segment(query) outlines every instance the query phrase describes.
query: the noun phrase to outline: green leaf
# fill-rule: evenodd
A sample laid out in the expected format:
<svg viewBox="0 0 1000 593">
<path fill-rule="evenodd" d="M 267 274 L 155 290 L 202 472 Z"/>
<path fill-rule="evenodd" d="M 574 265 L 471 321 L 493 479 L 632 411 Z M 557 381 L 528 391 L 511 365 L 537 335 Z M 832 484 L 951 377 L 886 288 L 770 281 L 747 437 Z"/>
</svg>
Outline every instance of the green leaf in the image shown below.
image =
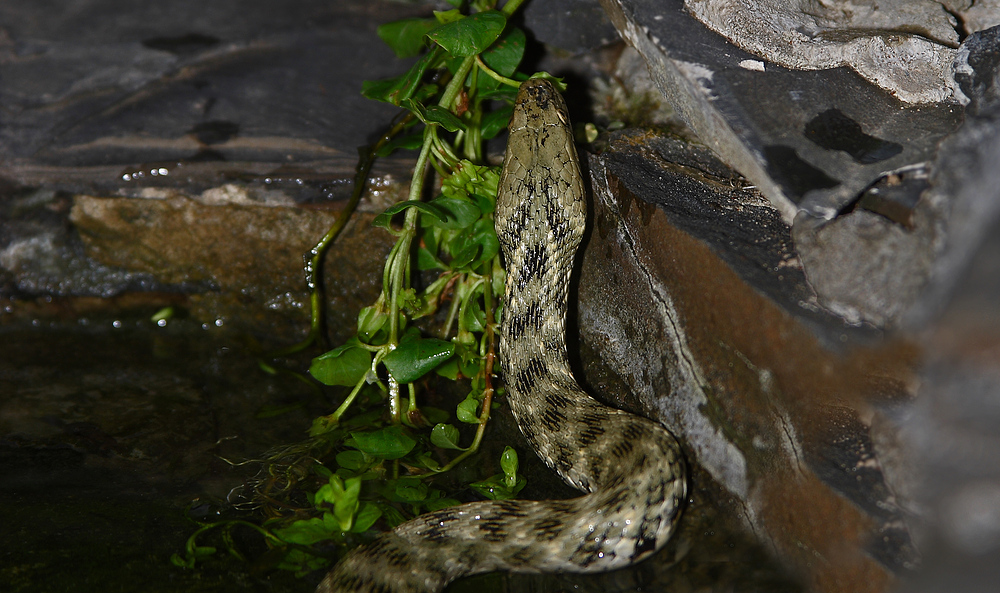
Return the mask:
<svg viewBox="0 0 1000 593">
<path fill-rule="evenodd" d="M 494 296 L 499 297 L 503 295 L 505 291 L 506 273 L 502 266 L 500 265 L 499 260 L 494 260 L 491 283 L 494 292 Z M 502 311 L 499 306 L 495 314 L 495 321 L 500 322 Z"/>
<path fill-rule="evenodd" d="M 506 17 L 499 11 L 492 10 L 477 13 L 456 21 L 440 25 L 428 33 L 428 37 L 455 57 L 467 57 L 483 52 L 499 37 L 506 24 Z"/>
<path fill-rule="evenodd" d="M 423 482 L 413 482 L 400 480 L 395 489 L 395 495 L 399 500 L 407 502 L 419 502 L 425 500 L 428 495 L 428 485 Z"/>
<path fill-rule="evenodd" d="M 501 132 L 507 129 L 507 126 L 510 122 L 510 118 L 514 113 L 514 105 L 505 105 L 498 110 L 490 112 L 483 116 L 481 132 L 484 140 L 488 140 L 495 137 Z"/>
<path fill-rule="evenodd" d="M 341 531 L 348 531 L 352 528 L 354 516 L 359 506 L 358 498 L 361 486 L 361 479 L 357 477 L 349 478 L 343 481 L 338 475 L 332 475 L 326 484 L 317 491 L 314 498 L 314 504 L 317 508 L 326 509 L 332 506 L 332 517 L 324 516 L 324 526 L 332 530 L 331 518 L 335 520 Z"/>
<path fill-rule="evenodd" d="M 481 368 L 483 360 L 474 350 L 466 350 L 460 361 L 459 369 L 463 376 L 468 377 L 476 377 L 478 374 Z"/>
<path fill-rule="evenodd" d="M 457 8 L 446 11 L 433 11 L 436 20 L 442 24 L 446 24 L 460 20 L 465 17 L 458 8 L 462 5 L 462 0 L 457 0 L 448 2 Z"/>
<path fill-rule="evenodd" d="M 517 27 L 511 27 L 494 43 L 482 55 L 482 59 L 491 69 L 505 77 L 509 77 L 513 75 L 521 61 L 526 47 L 526 37 L 524 31 Z"/>
<path fill-rule="evenodd" d="M 452 355 L 455 347 L 453 343 L 439 339 L 415 337 L 401 340 L 397 348 L 384 357 L 382 361 L 394 379 L 400 383 L 411 383 L 434 369 Z"/>
<path fill-rule="evenodd" d="M 371 456 L 383 459 L 398 459 L 410 452 L 416 444 L 415 440 L 406 434 L 403 428 L 399 426 L 390 426 L 371 432 L 351 432 L 352 439 L 348 444 Z"/>
<path fill-rule="evenodd" d="M 394 138 L 377 151 L 376 155 L 380 157 L 388 156 L 396 150 L 400 149 L 415 150 L 421 148 L 423 141 L 423 130 L 402 136 L 398 136 Z"/>
<path fill-rule="evenodd" d="M 320 382 L 329 385 L 355 386 L 371 370 L 372 354 L 366 350 L 348 343 L 325 353 L 313 359 L 309 369 L 310 374 Z"/>
<path fill-rule="evenodd" d="M 452 113 L 443 107 L 436 105 L 430 105 L 425 112 L 426 123 L 436 123 L 440 125 L 450 132 L 454 132 L 465 129 L 465 125 Z"/>
<path fill-rule="evenodd" d="M 483 481 L 473 483 L 469 485 L 486 497 L 493 500 L 507 500 L 515 497 L 523 489 L 526 484 L 526 479 L 522 477 L 517 479 L 516 484 L 511 488 L 504 483 L 502 474 L 497 474 Z"/>
<path fill-rule="evenodd" d="M 482 210 L 473 203 L 468 200 L 457 198 L 443 196 L 434 199 L 430 203 L 440 209 L 446 216 L 445 220 L 441 221 L 437 226 L 448 229 L 463 229 L 468 227 L 481 218 L 482 214 Z"/>
<path fill-rule="evenodd" d="M 516 100 L 517 92 L 517 88 L 504 84 L 503 84 L 496 88 L 488 90 L 480 93 L 479 97 L 484 100 L 489 99 L 502 100 L 512 105 Z"/>
<path fill-rule="evenodd" d="M 495 137 L 508 126 L 511 117 L 513 113 L 513 105 L 506 105 L 500 109 L 486 114 L 483 118 L 481 125 L 481 134 L 484 139 L 491 139 Z"/>
<path fill-rule="evenodd" d="M 462 160 L 456 165 L 452 174 L 443 180 L 441 191 L 444 196 L 454 198 L 471 201 L 484 214 L 492 213 L 495 209 L 495 203 L 499 178 L 499 167 L 478 166 L 466 160 Z"/>
<path fill-rule="evenodd" d="M 405 522 L 408 518 L 392 505 L 382 505 L 381 508 L 384 514 L 385 519 L 389 527 L 393 528 Z"/>
<path fill-rule="evenodd" d="M 378 519 L 382 516 L 382 512 L 378 506 L 368 501 L 362 503 L 360 508 L 356 515 L 354 524 L 350 531 L 354 533 L 362 533 L 370 529 Z"/>
<path fill-rule="evenodd" d="M 350 451 L 342 451 L 336 455 L 336 461 L 339 467 L 356 471 L 362 469 L 368 465 L 363 453 L 360 451 L 348 450 Z"/>
<path fill-rule="evenodd" d="M 425 46 L 425 35 L 439 24 L 436 19 L 429 18 L 427 19 L 405 19 L 380 25 L 377 29 L 377 34 L 394 52 L 398 58 L 406 58 L 418 55 Z"/>
<path fill-rule="evenodd" d="M 478 192 L 469 193 L 469 199 L 484 213 L 489 214 L 494 212 L 495 208 L 496 194 L 485 195 Z M 484 191 L 489 191 L 489 188 L 483 188 Z"/>
<path fill-rule="evenodd" d="M 422 466 L 433 471 L 436 471 L 440 469 L 440 464 L 434 459 L 429 451 L 425 451 L 418 456 L 417 461 L 417 465 Z"/>
<path fill-rule="evenodd" d="M 170 559 L 172 564 L 181 568 L 194 568 L 195 564 L 195 558 L 186 559 L 182 557 L 177 553 L 172 554 Z"/>
<path fill-rule="evenodd" d="M 427 124 L 436 123 L 450 132 L 455 132 L 459 130 L 464 130 L 465 126 L 460 119 L 448 110 L 438 105 L 430 105 L 421 112 L 414 111 L 423 122 Z"/>
<path fill-rule="evenodd" d="M 440 58 L 439 51 L 431 51 L 422 56 L 407 72 L 400 76 L 395 78 L 376 81 L 363 81 L 362 86 L 362 95 L 368 98 L 389 103 L 400 106 L 408 99 L 412 98 L 420 86 L 424 75 L 434 62 Z"/>
<path fill-rule="evenodd" d="M 367 98 L 385 102 L 391 102 L 387 99 L 393 91 L 400 85 L 405 75 L 392 78 L 375 80 L 366 80 L 362 81 L 362 95 Z"/>
<path fill-rule="evenodd" d="M 427 421 L 434 424 L 443 423 L 447 421 L 449 417 L 449 413 L 442 409 L 431 406 L 422 406 L 421 410 Z"/>
<path fill-rule="evenodd" d="M 322 518 L 316 517 L 314 518 L 298 520 L 286 527 L 280 527 L 272 529 L 272 532 L 282 540 L 288 543 L 299 544 L 307 546 L 333 538 L 333 534 Z"/>
<path fill-rule="evenodd" d="M 426 107 L 420 102 L 412 98 L 403 101 L 403 106 L 410 110 L 421 121 L 426 124 L 437 124 L 443 127 L 450 132 L 455 132 L 461 129 L 464 130 L 465 126 L 456 116 L 446 109 L 437 105 L 433 105 Z"/>
<path fill-rule="evenodd" d="M 473 398 L 469 397 L 458 404 L 456 411 L 457 418 L 461 421 L 466 423 L 475 424 L 479 424 L 479 418 L 477 414 L 477 410 L 479 405 L 479 401 Z"/>
<path fill-rule="evenodd" d="M 509 446 L 506 446 L 501 456 L 500 465 L 504 475 L 504 482 L 509 488 L 513 488 L 517 484 L 518 456 L 515 450 Z"/>
<path fill-rule="evenodd" d="M 436 206 L 417 200 L 407 200 L 395 204 L 374 218 L 372 226 L 390 229 L 391 218 L 396 214 L 408 208 L 415 208 L 424 213 L 442 222 L 447 219 L 447 214 L 443 212 Z"/>
<path fill-rule="evenodd" d="M 457 428 L 450 424 L 443 424 L 439 423 L 432 428 L 431 437 L 431 441 L 434 445 L 442 448 L 460 450 L 466 450 L 458 444 L 459 436 L 459 432 Z"/>
<path fill-rule="evenodd" d="M 461 502 L 452 498 L 440 498 L 432 501 L 428 501 L 425 505 L 426 511 L 431 512 L 461 504 Z"/>
<path fill-rule="evenodd" d="M 481 290 L 476 292 L 462 305 L 461 316 L 461 325 L 463 330 L 473 332 L 481 332 L 485 327 L 485 313 L 479 300 L 476 295 L 482 296 Z"/>
<path fill-rule="evenodd" d="M 174 306 L 168 306 L 163 308 L 162 308 L 153 315 L 149 320 L 155 323 L 165 322 L 174 317 Z"/>
<path fill-rule="evenodd" d="M 499 244 L 492 220 L 483 218 L 454 238 L 449 245 L 453 258 L 451 263 L 452 269 L 460 269 L 467 266 L 473 268 L 483 262 L 493 258 L 499 251 Z"/>
<path fill-rule="evenodd" d="M 444 230 L 438 227 L 429 224 L 424 226 L 423 231 L 421 234 L 421 239 L 425 247 L 433 254 L 437 254 L 441 238 L 444 233 Z M 423 218 L 420 222 L 425 222 L 429 219 Z"/>
<path fill-rule="evenodd" d="M 452 357 L 435 369 L 435 372 L 439 375 L 454 381 L 457 379 L 459 371 L 459 357 Z"/>
<path fill-rule="evenodd" d="M 418 247 L 417 254 L 417 266 L 420 271 L 435 269 L 446 270 L 447 266 L 442 262 L 425 247 Z"/>
<path fill-rule="evenodd" d="M 358 328 L 357 332 L 359 340 L 365 343 L 370 344 L 374 343 L 379 335 L 387 333 L 382 331 L 385 328 L 388 321 L 388 314 L 380 307 L 376 305 L 363 308 L 359 313 L 357 322 Z"/>
</svg>

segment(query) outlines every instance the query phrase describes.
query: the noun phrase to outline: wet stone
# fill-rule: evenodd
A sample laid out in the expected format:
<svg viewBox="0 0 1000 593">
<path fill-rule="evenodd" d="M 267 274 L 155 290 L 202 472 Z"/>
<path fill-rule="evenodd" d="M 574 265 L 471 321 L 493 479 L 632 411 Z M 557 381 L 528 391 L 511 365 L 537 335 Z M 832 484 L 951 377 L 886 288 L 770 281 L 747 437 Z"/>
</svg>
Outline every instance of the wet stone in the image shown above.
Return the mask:
<svg viewBox="0 0 1000 593">
<path fill-rule="evenodd" d="M 689 461 L 702 467 L 694 485 L 704 485 L 728 523 L 759 538 L 812 591 L 883 591 L 917 563 L 912 541 L 886 479 L 870 434 L 872 411 L 911 400 L 917 350 L 912 344 L 851 325 L 819 308 L 803 273 L 788 224 L 762 194 L 705 150 L 668 137 L 623 132 L 613 137 L 604 153 L 589 159 L 594 196 L 593 229 L 587 240 L 580 272 L 577 326 L 583 360 L 580 370 L 594 394 L 614 404 L 660 420 L 680 437 Z M 829 560 L 819 565 L 812 560 L 818 555 Z"/>
<path fill-rule="evenodd" d="M 90 257 L 108 266 L 147 274 L 166 285 L 191 284 L 209 286 L 189 296 L 194 316 L 205 320 L 224 319 L 257 331 L 267 331 L 273 335 L 296 335 L 308 326 L 308 295 L 302 270 L 303 257 L 342 213 L 329 210 L 282 206 L 235 204 L 206 204 L 180 195 L 157 199 L 105 198 L 76 196 L 70 217 Z M 389 234 L 370 232 L 372 215 L 358 214 L 324 257 L 325 293 L 331 314 L 328 323 L 342 340 L 355 322 L 353 313 L 374 300 L 381 288 L 377 272 L 392 243 Z"/>
</svg>

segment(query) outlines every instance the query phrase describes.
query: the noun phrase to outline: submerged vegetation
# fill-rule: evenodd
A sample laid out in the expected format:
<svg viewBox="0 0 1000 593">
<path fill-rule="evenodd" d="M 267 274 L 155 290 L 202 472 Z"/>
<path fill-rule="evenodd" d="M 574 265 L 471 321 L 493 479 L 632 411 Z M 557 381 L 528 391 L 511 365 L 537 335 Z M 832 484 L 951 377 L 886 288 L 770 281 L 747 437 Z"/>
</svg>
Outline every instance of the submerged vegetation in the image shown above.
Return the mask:
<svg viewBox="0 0 1000 593">
<path fill-rule="evenodd" d="M 305 341 L 270 355 L 260 365 L 267 373 L 281 370 L 277 362 L 314 346 L 322 335 L 323 302 L 317 279 L 324 250 L 335 240 L 360 199 L 373 159 L 401 149 L 419 150 L 407 198 L 376 218 L 373 225 L 397 238 L 384 266 L 382 291 L 376 302 L 358 312 L 356 334 L 345 343 L 312 359 L 308 374 L 343 396 L 333 413 L 315 418 L 306 441 L 272 452 L 246 487 L 238 509 L 254 511 L 245 517 L 203 523 L 172 562 L 186 568 L 215 553 L 218 538 L 230 553 L 243 558 L 232 534 L 237 527 L 251 530 L 263 537 L 269 551 L 255 561 L 259 568 L 282 568 L 302 574 L 326 567 L 352 547 L 423 512 L 458 504 L 462 495 L 501 499 L 513 497 L 525 486 L 514 448 L 504 448 L 496 475 L 458 478 L 450 470 L 479 449 L 497 391 L 494 374 L 498 304 L 505 283 L 493 218 L 500 169 L 485 162 L 484 142 L 505 130 L 519 83 L 528 76 L 517 71 L 525 51 L 526 34 L 507 20 L 522 1 L 510 0 L 498 11 L 489 0 L 479 0 L 467 8 L 435 13 L 433 18 L 401 20 L 380 26 L 377 33 L 401 58 L 420 57 L 401 77 L 364 83 L 363 95 L 404 108 L 402 113 L 376 145 L 362 149 L 352 199 L 335 225 L 307 256 L 312 322 Z M 460 382 L 466 394 L 446 410 L 426 403 L 434 393 L 432 379 Z"/>
</svg>

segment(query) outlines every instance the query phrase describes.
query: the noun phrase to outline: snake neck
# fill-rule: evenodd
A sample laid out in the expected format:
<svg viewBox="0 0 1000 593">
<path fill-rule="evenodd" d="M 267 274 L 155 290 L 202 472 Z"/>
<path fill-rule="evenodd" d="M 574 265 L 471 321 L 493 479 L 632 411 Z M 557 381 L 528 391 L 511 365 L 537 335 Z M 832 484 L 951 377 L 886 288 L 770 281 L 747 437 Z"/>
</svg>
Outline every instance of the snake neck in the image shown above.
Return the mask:
<svg viewBox="0 0 1000 593">
<path fill-rule="evenodd" d="M 496 226 L 508 274 L 501 325 L 501 350 L 508 387 L 518 396 L 529 397 L 532 389 L 547 378 L 564 379 L 575 385 L 569 365 L 565 340 L 565 324 L 569 283 L 573 260 L 582 239 L 586 221 L 584 188 L 565 104 L 558 92 L 547 81 L 535 80 L 522 84 L 510 129 L 510 136 L 498 190 Z"/>
</svg>

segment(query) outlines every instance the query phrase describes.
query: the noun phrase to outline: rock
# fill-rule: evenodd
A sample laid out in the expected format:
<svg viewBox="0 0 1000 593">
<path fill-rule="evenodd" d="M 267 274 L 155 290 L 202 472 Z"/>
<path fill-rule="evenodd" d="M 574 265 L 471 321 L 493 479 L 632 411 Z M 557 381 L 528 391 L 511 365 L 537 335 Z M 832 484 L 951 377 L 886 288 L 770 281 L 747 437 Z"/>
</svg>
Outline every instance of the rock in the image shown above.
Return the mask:
<svg viewBox="0 0 1000 593">
<path fill-rule="evenodd" d="M 941 8 L 941 3 L 928 0 L 893 0 L 878 2 L 856 2 L 848 5 L 809 0 L 778 2 L 770 0 L 745 0 L 737 3 L 712 0 L 691 0 L 684 3 L 697 19 L 739 47 L 786 68 L 798 70 L 815 70 L 847 66 L 859 73 L 862 77 L 906 103 L 934 103 L 958 99 L 951 68 L 959 38 L 956 18 Z"/>
<path fill-rule="evenodd" d="M 921 105 L 905 103 L 876 87 L 847 66 L 818 70 L 791 69 L 775 57 L 771 45 L 763 55 L 743 50 L 696 19 L 680 0 L 653 2 L 646 0 L 604 0 L 604 5 L 623 38 L 644 56 L 655 81 L 674 108 L 703 142 L 757 186 L 790 223 L 799 210 L 823 221 L 834 217 L 884 174 L 933 159 L 938 142 L 960 123 L 962 110 L 958 102 Z M 818 62 L 808 64 L 809 68 L 827 67 Z M 738 11 L 744 5 L 729 3 Z"/>
<path fill-rule="evenodd" d="M 964 118 L 939 129 L 923 161 L 880 175 L 826 221 L 803 200 L 791 226 L 780 201 L 747 172 L 770 203 L 705 151 L 657 136 L 619 135 L 591 165 L 596 221 L 581 271 L 579 326 L 589 384 L 613 403 L 660 419 L 680 435 L 690 456 L 723 491 L 705 494 L 762 541 L 813 591 L 946 590 L 990 590 L 997 575 L 988 557 L 997 549 L 998 483 L 992 444 L 997 438 L 989 394 L 999 391 L 994 352 L 1000 328 L 996 327 L 997 195 L 998 46 L 999 28 L 970 35 L 958 50 L 954 76 L 968 102 Z M 788 111 L 780 100 L 747 117 L 746 104 L 772 96 L 762 87 L 757 98 L 734 97 L 729 69 L 700 71 L 681 59 L 684 37 L 710 59 L 735 55 L 693 44 L 690 30 L 662 42 L 651 25 L 649 37 L 639 35 L 638 21 L 615 20 L 646 57 L 654 73 L 685 88 L 665 89 L 682 115 L 692 94 L 710 98 L 688 120 L 718 154 L 732 156 L 718 142 L 732 123 Z M 815 141 L 833 128 L 852 129 L 860 143 L 837 146 L 836 133 L 822 142 L 860 162 L 889 149 L 883 140 L 828 109 L 800 128 Z M 923 576 L 913 576 L 922 559 L 928 564 Z"/>
<path fill-rule="evenodd" d="M 178 195 L 157 199 L 76 197 L 70 216 L 91 258 L 108 266 L 147 274 L 162 284 L 208 286 L 189 297 L 197 318 L 238 323 L 242 326 L 279 335 L 296 335 L 308 328 L 309 298 L 302 270 L 303 257 L 342 213 L 329 210 L 241 203 L 206 204 Z M 394 242 L 388 233 L 374 232 L 370 226 L 372 215 L 358 214 L 326 253 L 324 274 L 330 326 L 338 339 L 345 339 L 356 322 L 356 310 L 374 301 L 381 289 L 381 277 L 376 272 Z"/>
<path fill-rule="evenodd" d="M 852 209 L 821 225 L 804 217 L 797 219 L 794 233 L 810 283 L 819 294 L 821 304 L 854 323 L 870 323 L 883 328 L 902 324 L 912 328 L 925 324 L 964 266 L 984 231 L 997 214 L 994 185 L 997 181 L 993 165 L 998 160 L 995 120 L 998 98 L 996 87 L 998 28 L 971 35 L 961 46 L 956 64 L 956 77 L 969 101 L 965 123 L 943 140 L 935 161 L 887 176 L 864 192 Z"/>
<path fill-rule="evenodd" d="M 538 41 L 575 54 L 580 54 L 618 40 L 616 30 L 602 10 L 597 0 L 557 0 L 550 2 L 532 2 L 525 5 L 521 12 L 525 27 L 531 32 Z"/>
<path fill-rule="evenodd" d="M 995 560 L 1000 544 L 1000 458 L 997 454 L 1000 437 L 997 395 L 1000 391 L 1000 322 L 997 305 L 1000 300 L 1000 184 L 996 163 L 1000 161 L 1000 68 L 997 61 L 1000 26 L 971 35 L 964 44 L 957 77 L 970 100 L 967 122 L 947 141 L 935 166 L 933 193 L 948 205 L 948 213 L 928 286 L 904 322 L 920 336 L 924 349 L 920 396 L 912 409 L 895 416 L 895 426 L 901 429 L 915 452 L 913 464 L 921 479 L 915 500 L 924 511 L 919 528 L 927 565 L 922 577 L 908 581 L 901 590 L 921 593 L 940 590 L 991 591 L 999 574 Z"/>
<path fill-rule="evenodd" d="M 92 166 L 194 158 L 236 161 L 300 162 L 319 159 L 345 159 L 349 168 L 354 165 L 354 147 L 366 143 L 397 110 L 360 96 L 360 79 L 389 77 L 400 69 L 390 49 L 373 36 L 378 19 L 369 15 L 381 7 L 297 0 L 284 4 L 280 15 L 272 14 L 267 3 L 225 0 L 206 8 L 203 3 L 186 0 L 163 6 L 134 6 L 124 11 L 116 3 L 90 0 L 72 10 L 44 14 L 29 5 L 9 4 L 0 9 L 3 26 L 0 67 L 7 91 L 0 98 L 7 116 L 0 137 L 0 149 L 6 156 L 5 171 L 23 164 Z M 390 12 L 397 19 L 414 14 L 395 5 Z"/>
<path fill-rule="evenodd" d="M 911 399 L 917 352 L 915 344 L 851 325 L 819 310 L 799 264 L 788 225 L 764 197 L 706 151 L 669 138 L 622 132 L 590 163 L 595 199 L 593 223 L 580 272 L 578 326 L 583 351 L 592 353 L 582 371 L 592 390 L 620 406 L 660 420 L 680 437 L 689 460 L 707 470 L 700 478 L 717 484 L 721 492 L 710 502 L 728 510 L 728 518 L 763 541 L 812 591 L 883 591 L 915 565 L 916 555 L 899 506 L 881 468 L 871 431 L 873 411 Z"/>
<path fill-rule="evenodd" d="M 242 321 L 245 329 L 294 338 L 303 330 L 305 293 L 301 256 L 320 239 L 352 190 L 357 147 L 376 138 L 398 109 L 360 96 L 361 80 L 395 75 L 402 67 L 374 32 L 378 22 L 427 11 L 382 5 L 339 4 L 297 0 L 272 19 L 262 5 L 226 2 L 207 8 L 191 1 L 123 10 L 114 2 L 86 1 L 70 12 L 42 15 L 34 5 L 0 6 L 0 75 L 5 81 L 0 106 L 7 115 L 0 134 L 0 298 L 17 297 L 26 315 L 25 300 L 58 298 L 72 311 L 74 299 L 152 291 L 164 302 L 181 303 L 206 323 Z M 326 288 L 334 306 L 331 326 L 338 337 L 355 324 L 351 310 L 371 301 L 386 237 L 374 233 L 370 242 L 345 238 L 353 247 L 327 258 Z M 398 197 L 398 180 L 407 178 L 412 156 L 403 154 L 378 161 L 361 207 L 367 221 Z M 224 246 L 221 238 L 241 240 L 242 244 Z"/>
</svg>

